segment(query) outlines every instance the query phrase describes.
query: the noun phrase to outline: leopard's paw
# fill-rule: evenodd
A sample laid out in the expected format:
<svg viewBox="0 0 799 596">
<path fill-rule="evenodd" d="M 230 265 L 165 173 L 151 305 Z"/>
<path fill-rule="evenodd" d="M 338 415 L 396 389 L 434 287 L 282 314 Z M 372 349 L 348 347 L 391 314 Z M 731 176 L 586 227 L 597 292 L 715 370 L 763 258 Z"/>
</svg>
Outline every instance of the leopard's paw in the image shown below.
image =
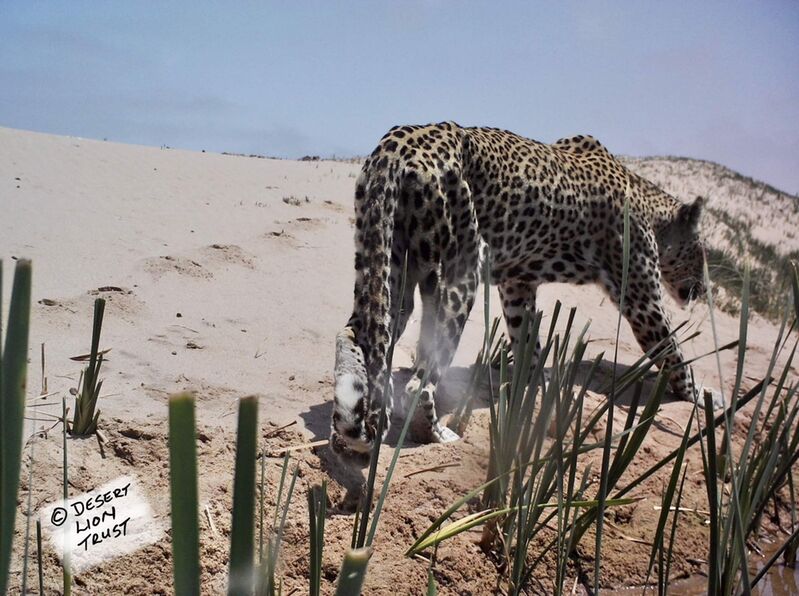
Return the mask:
<svg viewBox="0 0 799 596">
<path fill-rule="evenodd" d="M 447 443 L 457 441 L 461 438 L 458 434 L 440 422 L 436 422 L 431 430 L 432 438 L 432 442 L 441 443 Z"/>
<path fill-rule="evenodd" d="M 699 386 L 697 389 L 697 395 L 703 400 L 711 400 L 714 410 L 725 409 L 726 404 L 722 394 L 719 390 L 707 387 Z"/>
</svg>

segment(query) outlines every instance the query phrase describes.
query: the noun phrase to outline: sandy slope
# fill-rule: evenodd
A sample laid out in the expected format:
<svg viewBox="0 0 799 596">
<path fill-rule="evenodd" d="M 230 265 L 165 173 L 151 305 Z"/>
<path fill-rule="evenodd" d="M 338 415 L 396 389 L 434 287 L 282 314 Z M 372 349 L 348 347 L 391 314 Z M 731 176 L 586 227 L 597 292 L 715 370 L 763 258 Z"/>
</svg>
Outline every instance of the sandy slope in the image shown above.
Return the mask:
<svg viewBox="0 0 799 596">
<path fill-rule="evenodd" d="M 74 491 L 88 490 L 121 473 L 141 474 L 161 518 L 168 512 L 165 439 L 166 395 L 181 389 L 197 390 L 199 423 L 207 440 L 201 443 L 202 497 L 210 506 L 224 535 L 228 507 L 236 398 L 250 393 L 260 396 L 264 431 L 296 420 L 306 439 L 327 437 L 332 395 L 333 337 L 349 316 L 353 278 L 351 199 L 358 164 L 271 160 L 142 147 L 0 129 L 0 254 L 9 270 L 10 259 L 27 257 L 35 264 L 30 386 L 39 387 L 39 343 L 46 343 L 49 390 L 63 392 L 75 385 L 80 368 L 67 358 L 88 351 L 93 299 L 99 295 L 109 300 L 101 345 L 112 350 L 104 367 L 103 419 L 113 446 L 102 460 L 94 443 L 74 442 Z M 469 460 L 458 473 L 405 482 L 403 511 L 420 510 L 418 519 L 388 518 L 386 531 L 398 554 L 450 498 L 481 481 L 485 455 L 484 416 L 479 414 L 465 442 L 445 447 L 427 446 L 411 451 L 405 469 L 432 461 Z M 539 306 L 548 316 L 556 300 L 578 308 L 577 324 L 592 320 L 590 353 L 612 352 L 617 312 L 598 289 L 554 284 L 541 289 Z M 82 580 L 89 594 L 112 582 L 134 593 L 169 591 L 169 542 L 165 539 L 139 557 L 125 557 L 134 573 L 98 569 Z M 34 477 L 35 507 L 50 502 L 57 494 L 60 476 L 58 443 L 52 435 L 40 448 Z M 344 503 L 348 480 L 337 475 L 323 449 L 320 455 L 302 454 L 306 485 L 319 479 L 323 469 L 334 476 L 333 495 L 343 514 L 331 519 L 331 533 L 348 534 Z M 448 393 L 456 397 L 482 340 L 482 311 L 476 307 L 455 362 Z M 769 323 L 754 316 L 746 365 L 753 375 L 762 373 L 777 330 Z M 204 583 L 219 590 L 224 582 L 226 538 L 205 528 Z M 705 305 L 683 312 L 669 302 L 675 320 L 689 319 L 702 334 L 684 348 L 690 358 L 710 351 L 713 343 Z M 294 548 L 287 557 L 287 575 L 301 586 L 303 550 L 298 529 Z M 394 360 L 398 366 L 409 366 L 418 324 L 417 312 Z M 620 338 L 620 362 L 632 363 L 640 351 L 625 323 Z M 737 337 L 737 322 L 725 314 L 716 315 L 721 343 Z M 719 386 L 714 360 L 705 358 L 695 372 L 706 385 Z M 395 572 L 382 552 L 373 563 L 375 583 Z M 343 542 L 331 546 L 325 578 L 334 581 Z M 467 565 L 489 575 L 494 568 L 465 545 Z M 687 418 L 688 404 L 668 403 L 664 414 L 679 421 Z M 460 593 L 475 579 L 452 577 L 442 593 Z M 404 560 L 401 569 L 423 583 L 424 566 Z M 303 436 L 293 431 L 270 440 L 286 443 L 302 442 Z M 735 359 L 729 351 L 720 360 L 729 372 Z M 47 582 L 58 579 L 51 554 Z M 294 518 L 299 529 L 306 516 L 300 507 Z M 619 571 L 617 584 L 631 577 Z M 724 374 L 727 392 L 732 373 Z"/>
</svg>

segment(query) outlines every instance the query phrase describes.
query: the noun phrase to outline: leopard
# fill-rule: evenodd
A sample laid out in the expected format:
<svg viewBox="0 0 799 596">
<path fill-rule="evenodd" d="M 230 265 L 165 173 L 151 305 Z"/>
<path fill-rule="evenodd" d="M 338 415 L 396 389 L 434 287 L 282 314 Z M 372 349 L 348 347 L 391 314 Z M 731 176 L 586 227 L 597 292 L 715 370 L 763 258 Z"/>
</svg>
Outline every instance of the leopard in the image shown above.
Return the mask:
<svg viewBox="0 0 799 596">
<path fill-rule="evenodd" d="M 705 249 L 699 230 L 704 198 L 685 204 L 627 168 L 592 135 L 578 135 L 547 144 L 493 127 L 462 127 L 453 121 L 435 124 L 394 126 L 365 160 L 355 185 L 355 257 L 354 308 L 345 328 L 336 335 L 333 408 L 330 441 L 332 452 L 350 461 L 366 462 L 381 428 L 385 437 L 393 408 L 400 411 L 416 391 L 425 423 L 421 441 L 444 443 L 460 438 L 436 414 L 436 392 L 457 348 L 481 281 L 497 286 L 512 354 L 528 339 L 521 337 L 525 312 L 535 312 L 537 288 L 547 282 L 598 283 L 621 311 L 644 353 L 661 352 L 656 364 L 668 368 L 670 389 L 676 397 L 695 402 L 701 395 L 685 362 L 664 303 L 663 286 L 681 307 L 705 294 Z M 386 361 L 393 342 L 401 336 L 412 313 L 417 289 L 421 300 L 421 325 L 413 371 L 402 398 L 394 401 L 393 378 Z M 622 286 L 625 239 L 629 250 L 627 284 Z M 537 341 L 533 364 L 542 349 Z M 484 270 L 490 279 L 480 280 Z"/>
</svg>

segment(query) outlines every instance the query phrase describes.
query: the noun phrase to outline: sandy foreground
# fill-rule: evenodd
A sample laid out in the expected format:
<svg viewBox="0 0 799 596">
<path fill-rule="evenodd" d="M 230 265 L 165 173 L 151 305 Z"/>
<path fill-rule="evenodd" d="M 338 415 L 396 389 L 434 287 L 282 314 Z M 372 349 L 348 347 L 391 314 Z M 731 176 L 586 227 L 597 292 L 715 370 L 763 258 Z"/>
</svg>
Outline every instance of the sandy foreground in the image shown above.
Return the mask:
<svg viewBox="0 0 799 596">
<path fill-rule="evenodd" d="M 225 591 L 237 398 L 253 394 L 260 398 L 260 421 L 268 458 L 267 504 L 274 503 L 282 447 L 327 438 L 332 402 L 333 338 L 349 317 L 353 281 L 351 200 L 359 164 L 323 161 L 297 162 L 133 146 L 0 128 L 0 251 L 9 290 L 13 258 L 33 259 L 34 277 L 29 383 L 31 396 L 40 388 L 40 344 L 46 344 L 48 391 L 58 392 L 58 406 L 40 407 L 37 429 L 53 427 L 63 394 L 76 385 L 81 365 L 68 358 L 89 351 L 93 300 L 100 295 L 108 300 L 101 347 L 111 349 L 102 371 L 101 427 L 110 440 L 102 455 L 95 441 L 69 440 L 71 493 L 87 492 L 120 475 L 136 476 L 164 528 L 168 528 L 167 395 L 180 390 L 196 390 L 199 435 L 203 585 L 207 594 Z M 426 582 L 426 564 L 401 557 L 405 549 L 452 501 L 485 480 L 487 409 L 482 403 L 463 441 L 445 446 L 410 446 L 400 461 L 378 535 L 366 593 L 419 594 Z M 324 560 L 325 590 L 332 590 L 352 525 L 350 510 L 357 479 L 342 470 L 323 448 L 298 453 L 300 475 L 281 567 L 287 590 L 307 591 L 306 488 L 328 476 L 331 500 Z M 172 592 L 170 543 L 167 530 L 155 544 L 77 575 L 77 594 L 159 594 Z M 618 513 L 603 564 L 603 582 L 608 586 L 638 585 L 645 574 L 649 548 L 623 536 L 652 537 L 663 478 L 658 476 L 641 491 L 647 499 Z M 552 284 L 539 291 L 539 306 L 547 317 L 558 299 L 566 308 L 577 306 L 577 327 L 591 319 L 589 355 L 605 352 L 612 361 L 617 311 L 597 288 Z M 441 594 L 490 593 L 496 584 L 496 568 L 467 535 L 441 547 L 436 575 Z M 60 493 L 62 452 L 59 425 L 36 445 L 32 490 L 34 511 L 54 501 Z M 639 454 L 639 472 L 675 446 L 692 406 L 670 400 L 662 406 L 662 420 Z M 450 401 L 458 399 L 483 338 L 482 307 L 473 311 L 446 387 Z M 778 328 L 755 315 L 749 329 L 746 390 L 764 372 Z M 676 574 L 696 574 L 705 550 L 703 519 L 690 519 L 677 547 Z M 702 334 L 683 348 L 689 358 L 709 352 L 714 345 L 706 305 L 683 310 L 668 302 L 674 321 L 686 320 Z M 730 350 L 720 356 L 724 377 L 720 382 L 713 358 L 698 361 L 694 371 L 703 384 L 730 391 L 736 357 Z M 395 367 L 410 366 L 418 328 L 418 310 L 395 355 Z M 618 360 L 629 365 L 641 355 L 627 324 L 622 324 Z M 59 590 L 61 571 L 54 553 L 46 551 L 45 576 L 48 593 Z M 697 453 L 688 463 L 694 470 L 689 506 L 705 507 Z M 716 312 L 720 343 L 737 338 L 737 319 Z M 20 516 L 12 586 L 19 590 L 25 516 Z M 592 573 L 593 541 L 587 536 L 581 549 L 585 569 L 570 569 L 573 576 Z M 23 466 L 20 513 L 26 510 L 28 463 Z M 406 475 L 439 463 L 460 464 L 443 471 Z M 599 403 L 603 396 L 591 392 L 589 400 Z M 274 429 L 292 422 L 298 423 L 278 433 Z M 749 425 L 743 412 L 742 433 Z"/>
</svg>

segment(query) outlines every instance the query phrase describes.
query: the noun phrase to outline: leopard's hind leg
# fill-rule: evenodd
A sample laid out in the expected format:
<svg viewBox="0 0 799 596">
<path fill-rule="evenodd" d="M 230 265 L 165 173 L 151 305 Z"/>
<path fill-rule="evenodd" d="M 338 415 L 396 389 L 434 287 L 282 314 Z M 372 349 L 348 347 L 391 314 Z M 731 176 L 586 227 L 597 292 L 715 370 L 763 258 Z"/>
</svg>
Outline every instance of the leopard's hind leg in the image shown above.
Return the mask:
<svg viewBox="0 0 799 596">
<path fill-rule="evenodd" d="M 421 407 L 425 425 L 414 433 L 418 440 L 429 442 L 450 442 L 459 437 L 440 422 L 435 405 L 437 387 L 447 370 L 457 349 L 464 326 L 474 303 L 480 276 L 480 240 L 468 185 L 457 176 L 447 175 L 433 185 L 439 190 L 441 201 L 431 201 L 431 206 L 444 204 L 443 217 L 437 217 L 445 225 L 434 234 L 440 241 L 431 243 L 427 235 L 411 239 L 411 247 L 422 271 L 426 271 L 419 284 L 423 308 L 421 332 L 417 350 L 417 361 L 413 376 L 406 386 L 406 393 L 409 399 L 419 390 Z"/>
</svg>

